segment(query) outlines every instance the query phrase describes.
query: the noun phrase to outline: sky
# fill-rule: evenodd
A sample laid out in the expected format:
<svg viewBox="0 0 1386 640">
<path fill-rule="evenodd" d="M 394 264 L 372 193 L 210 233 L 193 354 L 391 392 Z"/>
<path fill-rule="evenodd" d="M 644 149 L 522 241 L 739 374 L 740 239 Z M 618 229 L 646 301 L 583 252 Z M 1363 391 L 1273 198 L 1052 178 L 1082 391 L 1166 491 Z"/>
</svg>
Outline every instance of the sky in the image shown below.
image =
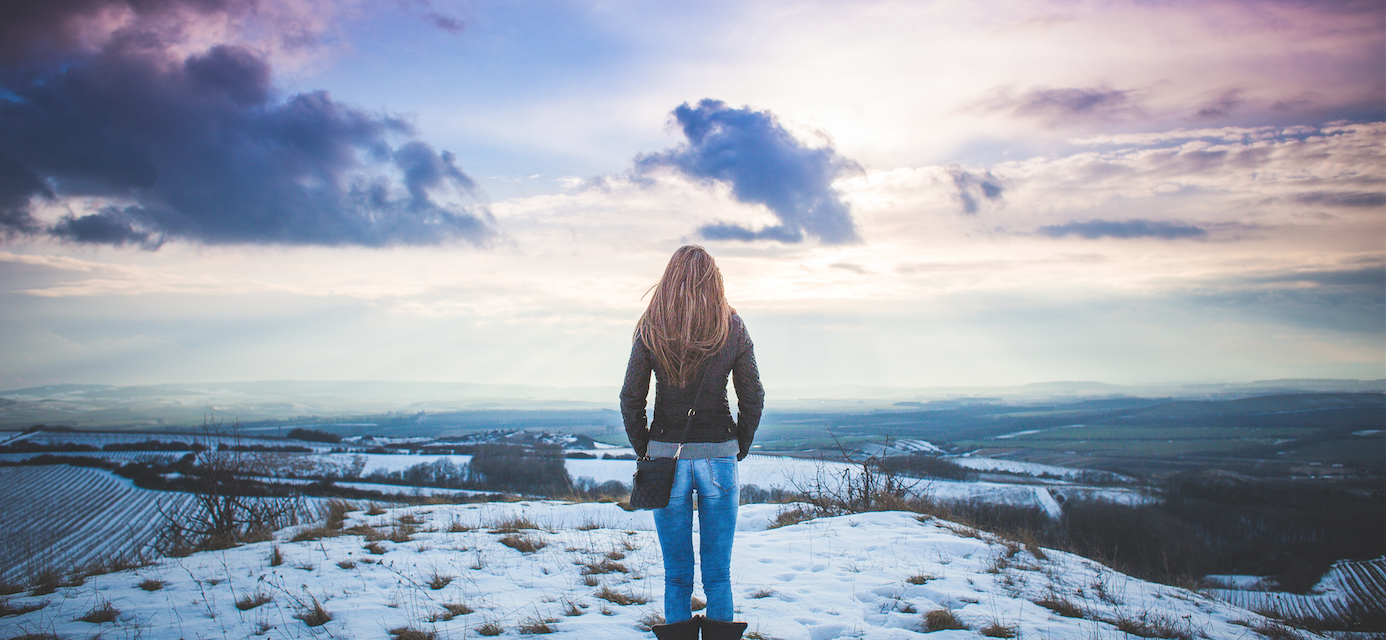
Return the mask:
<svg viewBox="0 0 1386 640">
<path fill-rule="evenodd" d="M 61 383 L 136 384 L 265 380 L 397 380 L 580 386 L 618 385 L 648 290 L 676 247 L 700 243 L 718 259 L 730 300 L 750 329 L 766 387 L 964 387 L 1066 380 L 1150 384 L 1386 376 L 1386 2 L 1195 1 L 859 2 L 484 2 L 312 0 L 57 0 L 6 4 L 0 22 L 0 390 Z"/>
</svg>

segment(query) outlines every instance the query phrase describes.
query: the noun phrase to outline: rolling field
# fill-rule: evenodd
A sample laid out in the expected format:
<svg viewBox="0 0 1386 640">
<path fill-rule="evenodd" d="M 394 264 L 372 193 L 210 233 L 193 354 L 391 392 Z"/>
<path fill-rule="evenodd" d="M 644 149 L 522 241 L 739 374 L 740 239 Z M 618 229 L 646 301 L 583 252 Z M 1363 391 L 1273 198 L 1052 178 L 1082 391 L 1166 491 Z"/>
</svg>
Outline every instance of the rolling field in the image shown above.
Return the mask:
<svg viewBox="0 0 1386 640">
<path fill-rule="evenodd" d="M 71 569 L 119 559 L 129 560 L 158 557 L 158 541 L 166 523 L 163 514 L 182 514 L 195 507 L 194 494 L 145 490 L 134 485 L 132 481 L 104 470 L 63 465 L 0 467 L 0 521 L 8 525 L 0 529 L 0 582 L 25 583 L 46 570 L 53 569 L 65 573 Z M 316 519 L 325 500 L 308 498 L 303 501 L 299 519 Z"/>
</svg>

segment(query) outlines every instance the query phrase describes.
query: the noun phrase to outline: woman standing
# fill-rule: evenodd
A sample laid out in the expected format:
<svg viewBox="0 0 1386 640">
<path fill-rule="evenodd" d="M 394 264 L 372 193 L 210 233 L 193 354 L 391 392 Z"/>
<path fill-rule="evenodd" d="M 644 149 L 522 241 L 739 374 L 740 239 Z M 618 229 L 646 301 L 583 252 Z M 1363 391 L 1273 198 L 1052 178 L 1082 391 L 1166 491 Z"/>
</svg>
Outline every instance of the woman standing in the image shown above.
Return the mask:
<svg viewBox="0 0 1386 640">
<path fill-rule="evenodd" d="M 702 247 L 690 245 L 679 248 L 671 258 L 645 312 L 637 325 L 620 400 L 626 434 L 640 457 L 677 458 L 674 482 L 668 506 L 653 511 L 665 568 L 664 610 L 667 624 L 653 628 L 660 639 L 693 639 L 702 628 L 704 638 L 739 639 L 747 624 L 730 622 L 733 616 L 730 563 L 739 497 L 736 463 L 748 454 L 762 413 L 764 399 L 751 340 L 742 321 L 726 300 L 722 277 L 712 257 Z M 702 582 L 707 601 L 707 618 L 692 618 L 691 608 L 693 585 L 692 494 L 697 492 Z M 657 379 L 654 419 L 647 427 L 645 410 L 651 371 Z M 732 418 L 727 397 L 727 378 L 731 375 L 738 401 L 737 419 Z"/>
</svg>

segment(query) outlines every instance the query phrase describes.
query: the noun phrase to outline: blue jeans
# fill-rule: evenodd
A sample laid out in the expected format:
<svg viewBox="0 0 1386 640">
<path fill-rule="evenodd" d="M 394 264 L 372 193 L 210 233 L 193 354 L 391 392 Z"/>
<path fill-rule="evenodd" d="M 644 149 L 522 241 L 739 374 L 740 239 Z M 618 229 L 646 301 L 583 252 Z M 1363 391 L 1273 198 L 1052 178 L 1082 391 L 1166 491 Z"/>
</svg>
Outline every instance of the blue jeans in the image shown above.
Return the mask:
<svg viewBox="0 0 1386 640">
<path fill-rule="evenodd" d="M 707 601 L 707 618 L 727 622 L 734 619 L 730 575 L 730 560 L 739 502 L 736 456 L 705 459 L 678 460 L 668 507 L 654 510 L 653 514 L 662 550 L 665 573 L 664 613 L 667 624 L 690 619 L 694 576 L 692 534 L 692 492 L 697 491 L 702 582 Z"/>
</svg>

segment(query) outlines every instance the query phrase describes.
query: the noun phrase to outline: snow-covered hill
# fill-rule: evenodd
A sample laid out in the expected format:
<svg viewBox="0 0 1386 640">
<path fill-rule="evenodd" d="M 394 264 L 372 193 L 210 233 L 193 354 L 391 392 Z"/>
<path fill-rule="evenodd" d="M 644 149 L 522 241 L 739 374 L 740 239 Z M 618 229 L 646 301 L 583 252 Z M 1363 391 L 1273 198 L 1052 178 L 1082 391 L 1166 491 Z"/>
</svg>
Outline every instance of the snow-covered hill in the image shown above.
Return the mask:
<svg viewBox="0 0 1386 640">
<path fill-rule="evenodd" d="M 649 512 L 626 512 L 614 504 L 541 502 L 410 507 L 371 515 L 352 512 L 343 535 L 291 543 L 302 528 L 280 530 L 273 541 L 167 559 L 143 568 L 98 576 L 43 596 L 21 593 L 3 599 L 0 638 L 50 633 L 65 638 L 353 638 L 385 638 L 404 629 L 445 638 L 473 638 L 499 631 L 501 638 L 533 635 L 590 640 L 651 638 L 643 628 L 658 619 L 663 570 Z M 1140 581 L 1068 553 L 1031 548 L 957 525 L 904 512 L 878 512 L 817 519 L 766 530 L 781 505 L 745 505 L 734 552 L 733 578 L 739 618 L 750 622 L 751 637 L 791 640 L 1014 637 L 1089 640 L 1128 636 L 1251 640 L 1280 629 L 1259 615 L 1186 590 Z M 965 628 L 930 631 L 949 616 Z M 330 618 L 315 627 L 315 604 Z"/>
</svg>

